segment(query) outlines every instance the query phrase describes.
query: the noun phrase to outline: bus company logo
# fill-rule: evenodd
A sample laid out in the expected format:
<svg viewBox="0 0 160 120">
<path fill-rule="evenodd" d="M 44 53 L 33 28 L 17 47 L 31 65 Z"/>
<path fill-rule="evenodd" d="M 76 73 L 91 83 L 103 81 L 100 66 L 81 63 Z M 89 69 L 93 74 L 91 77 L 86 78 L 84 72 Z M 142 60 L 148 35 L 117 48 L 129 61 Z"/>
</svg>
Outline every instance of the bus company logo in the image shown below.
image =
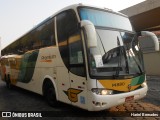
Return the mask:
<svg viewBox="0 0 160 120">
<path fill-rule="evenodd" d="M 56 58 L 56 55 L 49 55 L 47 56 L 41 56 L 41 62 L 52 62 L 52 59 Z"/>
<path fill-rule="evenodd" d="M 82 90 L 74 89 L 75 88 L 70 88 L 66 91 L 63 92 L 68 96 L 68 97 L 71 102 L 78 102 L 78 94 L 82 92 Z"/>
<path fill-rule="evenodd" d="M 114 83 L 113 82 L 112 87 L 114 87 L 124 86 L 126 84 L 124 82 L 120 82 L 118 83 Z"/>
<path fill-rule="evenodd" d="M 2 112 L 2 117 L 11 117 L 11 112 Z"/>
</svg>

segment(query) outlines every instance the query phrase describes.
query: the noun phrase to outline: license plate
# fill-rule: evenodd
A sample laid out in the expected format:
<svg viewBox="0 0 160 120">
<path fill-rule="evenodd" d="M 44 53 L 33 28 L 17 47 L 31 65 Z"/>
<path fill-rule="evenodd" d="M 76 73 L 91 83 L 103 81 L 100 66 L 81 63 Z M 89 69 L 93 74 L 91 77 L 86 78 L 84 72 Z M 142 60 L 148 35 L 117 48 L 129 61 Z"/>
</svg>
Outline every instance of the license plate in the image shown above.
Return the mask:
<svg viewBox="0 0 160 120">
<path fill-rule="evenodd" d="M 134 100 L 134 96 L 130 96 L 125 98 L 125 102 L 129 102 Z"/>
</svg>

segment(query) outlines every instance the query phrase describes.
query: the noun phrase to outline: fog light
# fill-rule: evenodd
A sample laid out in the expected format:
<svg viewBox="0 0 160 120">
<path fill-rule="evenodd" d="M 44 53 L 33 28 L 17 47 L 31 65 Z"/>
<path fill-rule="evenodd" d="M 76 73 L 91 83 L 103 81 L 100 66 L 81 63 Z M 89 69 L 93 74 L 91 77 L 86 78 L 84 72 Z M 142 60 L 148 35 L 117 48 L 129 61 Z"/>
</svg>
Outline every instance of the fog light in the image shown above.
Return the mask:
<svg viewBox="0 0 160 120">
<path fill-rule="evenodd" d="M 92 92 L 98 95 L 112 95 L 113 93 L 113 91 L 111 90 L 104 89 L 98 88 L 95 88 L 91 89 Z"/>
</svg>

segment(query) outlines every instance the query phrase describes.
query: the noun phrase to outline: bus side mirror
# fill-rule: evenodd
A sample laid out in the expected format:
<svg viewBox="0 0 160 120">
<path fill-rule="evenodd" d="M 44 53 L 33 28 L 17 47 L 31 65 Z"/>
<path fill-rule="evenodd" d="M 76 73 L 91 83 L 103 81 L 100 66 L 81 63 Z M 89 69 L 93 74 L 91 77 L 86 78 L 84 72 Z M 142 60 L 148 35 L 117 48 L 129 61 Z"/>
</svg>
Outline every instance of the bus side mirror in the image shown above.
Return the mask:
<svg viewBox="0 0 160 120">
<path fill-rule="evenodd" d="M 88 20 L 82 20 L 80 24 L 83 29 L 84 27 L 85 33 L 86 31 L 87 40 L 88 48 L 95 47 L 97 47 L 97 40 L 96 31 L 94 26 L 93 23 Z"/>
<path fill-rule="evenodd" d="M 147 31 L 141 31 L 141 37 L 140 35 L 138 39 L 139 39 L 140 46 L 143 52 L 152 52 L 159 51 L 159 41 L 157 37 L 154 33 Z"/>
</svg>

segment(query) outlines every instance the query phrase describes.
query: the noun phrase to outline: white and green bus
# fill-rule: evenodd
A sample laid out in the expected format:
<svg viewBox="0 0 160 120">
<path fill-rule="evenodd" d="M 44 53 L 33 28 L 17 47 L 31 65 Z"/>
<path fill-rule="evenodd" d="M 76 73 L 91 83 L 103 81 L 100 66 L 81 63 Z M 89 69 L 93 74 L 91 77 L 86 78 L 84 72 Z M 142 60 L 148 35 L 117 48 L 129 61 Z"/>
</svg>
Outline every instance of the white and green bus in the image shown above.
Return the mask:
<svg viewBox="0 0 160 120">
<path fill-rule="evenodd" d="M 100 111 L 129 101 L 141 99 L 146 95 L 148 87 L 147 87 L 142 54 L 139 44 L 137 34 L 135 33 L 127 16 L 109 9 L 82 5 L 83 4 L 72 5 L 61 10 L 38 25 L 6 47 L 2 50 L 1 65 L 1 74 L 2 80 L 6 82 L 7 87 L 11 87 L 13 85 L 43 95 L 51 106 L 55 106 L 58 100 L 59 101 L 91 111 Z"/>
</svg>

